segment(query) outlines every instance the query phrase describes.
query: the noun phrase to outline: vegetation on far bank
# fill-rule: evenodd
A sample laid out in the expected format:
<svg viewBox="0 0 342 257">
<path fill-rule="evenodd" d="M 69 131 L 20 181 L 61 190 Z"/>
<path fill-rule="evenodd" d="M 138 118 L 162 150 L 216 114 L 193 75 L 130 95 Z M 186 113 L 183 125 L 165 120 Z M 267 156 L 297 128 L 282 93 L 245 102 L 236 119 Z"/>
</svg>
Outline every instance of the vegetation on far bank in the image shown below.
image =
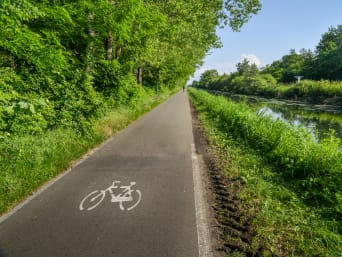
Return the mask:
<svg viewBox="0 0 342 257">
<path fill-rule="evenodd" d="M 224 175 L 228 178 L 238 177 L 245 182 L 239 196 L 240 200 L 257 212 L 253 223 L 255 230 L 250 248 L 253 253 L 260 252 L 259 246 L 262 245 L 262 256 L 341 256 L 342 248 L 342 224 L 340 218 L 342 214 L 342 160 L 342 154 L 338 147 L 339 143 L 337 139 L 332 136 L 320 143 L 315 142 L 310 133 L 303 129 L 257 114 L 244 103 L 234 103 L 222 97 L 213 96 L 203 91 L 190 89 L 190 97 L 197 110 L 206 129 L 211 142 L 220 149 L 221 161 L 226 163 L 223 169 Z M 225 237 L 229 241 L 229 232 Z"/>
<path fill-rule="evenodd" d="M 328 32 L 324 33 L 314 52 L 310 50 L 301 49 L 298 54 L 293 48 L 289 54 L 285 55 L 280 59 L 267 66 L 260 69 L 254 64 L 245 59 L 240 63 L 237 64 L 237 71 L 230 74 L 219 75 L 216 70 L 208 70 L 203 73 L 199 81 L 194 81 L 191 86 L 211 90 L 215 90 L 232 93 L 252 95 L 259 95 L 267 97 L 275 97 L 305 101 L 313 103 L 324 103 L 342 105 L 342 68 L 342 24 L 334 28 L 330 28 Z M 300 79 L 300 83 L 296 83 L 298 79 Z"/>
</svg>

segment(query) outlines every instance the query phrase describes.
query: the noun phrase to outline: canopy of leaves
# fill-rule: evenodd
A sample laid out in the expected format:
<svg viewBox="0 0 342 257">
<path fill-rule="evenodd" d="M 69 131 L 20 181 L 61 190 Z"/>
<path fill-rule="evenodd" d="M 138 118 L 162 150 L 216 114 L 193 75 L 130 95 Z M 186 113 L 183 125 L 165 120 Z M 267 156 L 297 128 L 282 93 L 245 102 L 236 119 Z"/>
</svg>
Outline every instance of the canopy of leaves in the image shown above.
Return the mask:
<svg viewBox="0 0 342 257">
<path fill-rule="evenodd" d="M 300 75 L 307 79 L 319 80 L 323 79 L 334 80 L 342 80 L 342 25 L 338 25 L 336 28 L 332 27 L 327 32 L 323 34 L 314 52 L 310 50 L 302 49 L 297 53 L 293 48 L 288 55 L 284 55 L 280 60 L 275 61 L 270 65 L 265 67 L 262 73 L 270 73 L 280 82 L 286 82 L 286 83 L 295 81 L 294 76 Z"/>
<path fill-rule="evenodd" d="M 38 0 L 1 0 L 0 5 L 0 121 L 0 137 L 12 133 L 39 133 L 46 129 L 52 129 L 59 126 L 80 126 L 82 131 L 88 120 L 95 116 L 100 115 L 104 108 L 133 102 L 134 97 L 146 87 L 181 87 L 201 63 L 209 49 L 220 46 L 219 38 L 215 35 L 217 26 L 229 25 L 233 30 L 238 30 L 254 14 L 261 8 L 258 0 L 164 0 Z"/>
</svg>

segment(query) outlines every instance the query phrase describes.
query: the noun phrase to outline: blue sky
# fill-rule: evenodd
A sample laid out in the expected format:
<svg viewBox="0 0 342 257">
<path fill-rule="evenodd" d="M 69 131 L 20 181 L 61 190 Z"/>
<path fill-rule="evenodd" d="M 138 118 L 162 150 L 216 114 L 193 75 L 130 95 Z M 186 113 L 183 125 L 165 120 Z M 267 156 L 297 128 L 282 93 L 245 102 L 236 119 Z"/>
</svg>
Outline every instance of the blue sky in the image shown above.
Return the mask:
<svg viewBox="0 0 342 257">
<path fill-rule="evenodd" d="M 233 32 L 230 28 L 218 29 L 218 33 L 223 44 L 222 48 L 212 50 L 205 59 L 202 67 L 196 71 L 194 78 L 198 80 L 201 73 L 206 70 L 210 69 L 214 69 L 218 70 L 220 74 L 229 73 L 235 70 L 236 64 L 246 58 L 255 63 L 260 67 L 279 59 L 284 55 L 288 53 L 290 49 L 295 49 L 298 51 L 303 48 L 314 50 L 316 46 L 319 42 L 323 33 L 327 32 L 330 27 L 335 27 L 342 23 L 342 0 L 260 0 L 263 6 L 261 11 L 256 15 L 246 24 L 242 28 L 240 32 Z"/>
</svg>

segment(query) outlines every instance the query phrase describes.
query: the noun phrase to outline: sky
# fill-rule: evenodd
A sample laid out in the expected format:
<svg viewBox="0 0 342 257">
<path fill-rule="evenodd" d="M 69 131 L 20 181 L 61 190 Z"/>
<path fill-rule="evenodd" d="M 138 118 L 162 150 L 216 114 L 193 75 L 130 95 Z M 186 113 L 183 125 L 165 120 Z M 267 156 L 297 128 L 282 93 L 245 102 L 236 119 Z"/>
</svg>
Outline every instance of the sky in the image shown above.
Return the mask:
<svg viewBox="0 0 342 257">
<path fill-rule="evenodd" d="M 342 0 L 261 0 L 262 8 L 260 12 L 252 17 L 250 21 L 243 26 L 240 32 L 234 32 L 228 27 L 222 29 L 218 29 L 217 32 L 223 44 L 222 48 L 211 50 L 205 59 L 203 65 L 196 72 L 191 80 L 199 80 L 200 74 L 209 69 L 216 69 L 220 74 L 229 73 L 236 70 L 236 64 L 245 58 L 261 67 L 280 59 L 284 55 L 288 54 L 291 48 L 297 51 L 303 48 L 314 50 L 320 40 L 323 33 L 327 32 L 330 27 L 335 27 L 342 24 Z"/>
</svg>

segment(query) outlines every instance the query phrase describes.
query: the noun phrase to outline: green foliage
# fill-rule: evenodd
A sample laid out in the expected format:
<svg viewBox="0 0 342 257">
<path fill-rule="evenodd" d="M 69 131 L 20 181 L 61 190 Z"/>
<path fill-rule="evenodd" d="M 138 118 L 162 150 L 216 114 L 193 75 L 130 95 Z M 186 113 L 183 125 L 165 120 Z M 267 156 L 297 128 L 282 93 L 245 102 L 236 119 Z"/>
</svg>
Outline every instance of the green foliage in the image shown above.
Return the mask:
<svg viewBox="0 0 342 257">
<path fill-rule="evenodd" d="M 276 97 L 297 100 L 301 100 L 316 104 L 321 103 L 326 103 L 342 105 L 342 82 L 337 81 L 319 80 L 321 81 L 307 80 L 302 80 L 298 83 L 284 84 L 277 83 L 276 78 L 269 73 L 262 72 L 258 72 L 249 66 L 244 65 L 240 63 L 238 71 L 229 75 L 215 75 L 214 79 L 210 79 L 204 83 L 202 80 L 196 81 L 192 84 L 193 87 L 232 93 L 251 95 L 258 95 L 266 97 Z M 214 74 L 218 74 L 216 70 L 209 71 Z"/>
<path fill-rule="evenodd" d="M 319 99 L 323 99 L 331 97 L 342 97 L 342 82 L 332 82 L 324 80 L 318 81 L 307 80 L 303 80 L 299 83 L 289 85 L 287 91 L 283 92 L 284 96 L 289 98 L 295 95 L 299 97 L 311 98 L 315 102 L 319 102 Z"/>
<path fill-rule="evenodd" d="M 244 23 L 245 23 L 250 19 L 252 14 L 256 14 L 261 8 L 261 4 L 259 0 L 228 0 L 226 1 L 225 2 L 225 7 L 228 12 L 229 12 L 229 15 L 224 17 L 224 21 L 225 23 L 230 25 L 233 29 L 234 30 L 238 31 Z"/>
<path fill-rule="evenodd" d="M 342 80 L 342 63 L 341 59 L 342 55 L 342 25 L 339 25 L 335 28 L 331 27 L 328 32 L 324 33 L 319 43 L 316 48 L 317 58 L 316 62 L 319 78 L 334 80 Z"/>
<path fill-rule="evenodd" d="M 342 80 L 342 63 L 341 59 L 342 53 L 342 25 L 338 25 L 335 29 L 334 27 L 329 28 L 328 32 L 324 33 L 314 52 L 303 49 L 296 53 L 296 51 L 292 49 L 288 55 L 284 55 L 281 60 L 278 60 L 269 65 L 264 68 L 263 73 L 270 73 L 276 78 L 278 82 L 282 82 L 287 83 L 296 81 L 295 80 L 294 76 L 301 75 L 306 79 L 319 80 L 325 79 L 328 80 Z"/>
<path fill-rule="evenodd" d="M 235 182 L 240 177 L 244 182 L 239 188 L 240 192 L 238 201 L 242 201 L 244 206 L 248 209 L 247 213 L 254 217 L 254 236 L 249 241 L 251 250 L 265 256 L 339 256 L 342 248 L 341 222 L 339 218 L 341 214 L 341 153 L 338 149 L 337 138 L 331 137 L 321 144 L 314 143 L 309 134 L 301 129 L 296 129 L 284 123 L 266 118 L 261 115 L 256 115 L 246 104 L 237 104 L 220 97 L 215 97 L 201 91 L 190 89 L 191 99 L 199 113 L 211 143 L 215 144 L 220 155 L 216 157 L 224 176 Z"/>
<path fill-rule="evenodd" d="M 207 88 L 210 86 L 208 85 L 215 83 L 219 76 L 218 72 L 215 70 L 208 70 L 203 73 L 202 74 L 199 82 L 202 87 Z"/>
<path fill-rule="evenodd" d="M 259 71 L 256 65 L 257 64 L 251 63 L 246 59 L 244 59 L 244 60 L 236 65 L 237 71 L 237 75 L 242 76 L 249 77 L 247 78 L 254 77 L 258 74 Z"/>
<path fill-rule="evenodd" d="M 342 185 L 341 175 L 342 169 L 342 154 L 339 150 L 339 140 L 332 136 L 318 145 L 309 132 L 301 128 L 297 128 L 278 120 L 274 120 L 261 114 L 257 115 L 246 105 L 242 103 L 238 104 L 231 102 L 222 97 L 214 97 L 202 91 L 191 91 L 191 95 L 195 102 L 208 113 L 210 113 L 211 118 L 221 130 L 236 138 L 239 138 L 248 146 L 258 151 L 267 158 L 268 162 L 276 166 L 279 172 L 296 186 L 298 194 L 309 204 L 320 208 L 323 215 L 327 215 L 336 219 L 341 215 L 340 211 L 341 207 L 340 197 Z M 342 224 L 339 224 L 339 229 L 342 230 Z"/>
<path fill-rule="evenodd" d="M 297 53 L 295 49 L 291 49 L 288 54 L 284 55 L 281 59 L 275 61 L 269 65 L 267 65 L 259 71 L 257 67 L 245 60 L 237 64 L 237 72 L 233 72 L 230 79 L 226 79 L 226 83 L 222 83 L 220 87 L 216 82 L 223 78 L 219 76 L 209 84 L 204 86 L 200 83 L 193 86 L 226 91 L 229 91 L 230 84 L 233 84 L 244 87 L 241 90 L 233 89 L 241 92 L 250 91 L 245 87 L 249 87 L 248 83 L 263 84 L 258 77 L 258 82 L 248 81 L 251 77 L 255 77 L 258 75 L 265 75 L 269 74 L 275 78 L 278 83 L 293 83 L 297 81 L 296 76 L 301 76 L 308 80 L 313 80 L 317 81 L 322 80 L 338 81 L 342 80 L 342 42 L 342 25 L 338 25 L 336 28 L 332 27 L 329 31 L 323 34 L 321 39 L 314 52 L 309 49 L 302 49 Z M 262 92 L 261 94 L 266 95 L 271 94 L 272 89 Z M 235 79 L 235 83 L 231 83 L 236 76 L 242 76 L 242 77 Z M 273 79 L 268 84 L 276 85 Z M 257 90 L 253 90 L 249 93 L 256 93 Z"/>
<path fill-rule="evenodd" d="M 37 135 L 24 135 L 0 136 L 0 213 L 2 213 L 18 201 L 29 194 L 46 181 L 54 177 L 63 170 L 67 168 L 73 160 L 77 159 L 94 146 L 115 133 L 168 97 L 174 92 L 169 90 L 164 90 L 164 93 L 156 97 L 153 92 L 146 92 L 135 99 L 135 105 L 130 105 L 117 107 L 115 111 L 107 111 L 99 118 L 93 119 L 87 124 L 88 128 L 87 133 L 81 133 L 73 127 L 60 128 Z M 21 104 L 26 108 L 25 104 Z"/>
<path fill-rule="evenodd" d="M 225 74 L 220 76 L 216 70 L 209 70 L 203 73 L 201 77 L 200 81 L 196 81 L 191 85 L 194 87 L 213 90 L 238 93 L 243 94 L 258 94 L 267 96 L 276 94 L 272 90 L 276 85 L 276 79 L 270 74 L 266 74 L 260 73 L 256 65 L 252 63 L 245 59 L 240 63 L 237 64 L 237 71 L 232 73 L 229 75 Z"/>
<path fill-rule="evenodd" d="M 229 16 L 223 17 L 223 1 L 219 0 L 211 2 L 202 0 L 194 2 L 183 1 L 159 1 L 123 0 L 117 1 L 99 0 L 93 1 L 5 0 L 0 2 L 0 62 L 2 106 L 0 112 L 0 134 L 42 133 L 47 130 L 59 127 L 73 126 L 80 131 L 87 131 L 89 120 L 102 114 L 103 109 L 133 102 L 144 92 L 135 81 L 135 73 L 141 72 L 138 82 L 147 87 L 158 87 L 159 92 L 163 87 L 181 87 L 199 64 L 210 48 L 219 46 L 219 41 L 216 35 L 216 26 Z M 236 1 L 225 1 L 236 29 L 248 20 L 249 15 L 255 13 L 260 6 L 258 1 Z"/>
<path fill-rule="evenodd" d="M 91 147 L 104 136 L 94 133 L 94 124 L 105 114 L 123 106 L 133 110 L 131 120 L 157 103 L 161 96 L 168 96 L 182 87 L 200 63 L 209 49 L 221 46 L 215 30 L 222 20 L 223 0 L 208 1 L 204 0 L 196 1 L 118 0 L 114 1 L 104 0 L 85 1 L 81 0 L 0 0 L 0 144 L 0 211 L 4 211 L 10 204 L 24 196 L 66 166 L 70 160 Z M 257 13 L 253 7 L 259 2 L 235 0 L 243 5 L 229 7 L 235 27 L 239 27 L 245 22 L 250 13 Z M 66 148 L 66 156 L 62 155 Z M 154 90 L 160 95 L 155 96 Z M 238 12 L 232 13 L 238 7 Z"/>
</svg>

